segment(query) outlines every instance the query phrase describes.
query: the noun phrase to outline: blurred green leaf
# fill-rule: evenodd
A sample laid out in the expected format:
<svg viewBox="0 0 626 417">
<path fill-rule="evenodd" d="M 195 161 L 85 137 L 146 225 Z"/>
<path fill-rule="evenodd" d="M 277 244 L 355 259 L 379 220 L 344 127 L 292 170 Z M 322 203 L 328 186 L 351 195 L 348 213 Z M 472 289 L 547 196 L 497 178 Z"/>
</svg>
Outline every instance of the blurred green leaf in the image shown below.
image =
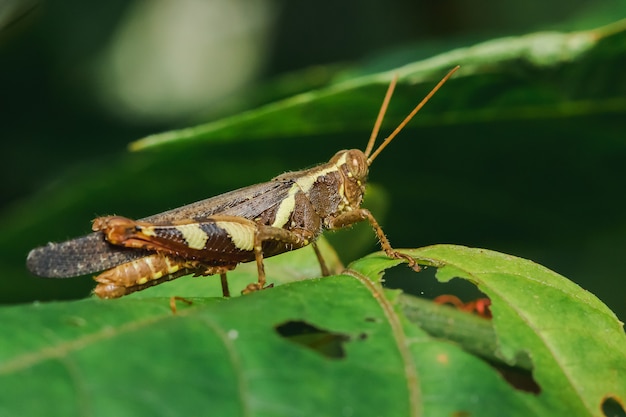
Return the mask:
<svg viewBox="0 0 626 417">
<path fill-rule="evenodd" d="M 344 132 L 346 128 L 366 130 L 372 121 L 363 117 L 378 105 L 381 94 L 372 91 L 382 91 L 390 82 L 394 74 L 398 74 L 400 88 L 388 113 L 387 126 L 395 126 L 416 102 L 414 85 L 427 86 L 457 64 L 463 68 L 455 77 L 456 81 L 445 87 L 432 104 L 426 107 L 413 126 L 514 119 L 550 118 L 609 112 L 623 113 L 626 108 L 626 99 L 610 85 L 592 89 L 580 84 L 586 68 L 579 66 L 593 56 L 607 58 L 620 51 L 626 41 L 626 20 L 598 29 L 571 33 L 545 32 L 493 40 L 467 48 L 458 49 L 386 72 L 345 80 L 324 89 L 315 90 L 216 122 L 150 136 L 131 144 L 131 149 L 136 150 L 168 144 L 182 144 L 188 142 L 245 138 L 272 138 Z M 536 71 L 537 76 L 531 88 L 526 82 L 510 83 L 522 72 L 527 76 Z M 547 80 L 554 81 L 555 76 L 561 80 L 549 88 L 543 83 Z M 485 94 L 484 86 L 475 79 L 484 80 L 490 90 L 489 94 Z M 497 92 L 496 80 L 508 86 Z"/>
</svg>

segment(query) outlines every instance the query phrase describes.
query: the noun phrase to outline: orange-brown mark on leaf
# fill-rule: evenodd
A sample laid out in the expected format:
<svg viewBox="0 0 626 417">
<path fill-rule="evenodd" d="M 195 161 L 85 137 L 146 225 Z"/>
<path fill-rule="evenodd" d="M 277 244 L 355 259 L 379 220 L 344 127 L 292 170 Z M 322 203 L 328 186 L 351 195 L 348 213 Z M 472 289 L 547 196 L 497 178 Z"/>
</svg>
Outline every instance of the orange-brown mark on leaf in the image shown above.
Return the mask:
<svg viewBox="0 0 626 417">
<path fill-rule="evenodd" d="M 441 353 L 436 356 L 436 358 L 437 362 L 441 364 L 446 365 L 449 363 L 449 359 L 448 355 L 444 353 Z"/>
</svg>

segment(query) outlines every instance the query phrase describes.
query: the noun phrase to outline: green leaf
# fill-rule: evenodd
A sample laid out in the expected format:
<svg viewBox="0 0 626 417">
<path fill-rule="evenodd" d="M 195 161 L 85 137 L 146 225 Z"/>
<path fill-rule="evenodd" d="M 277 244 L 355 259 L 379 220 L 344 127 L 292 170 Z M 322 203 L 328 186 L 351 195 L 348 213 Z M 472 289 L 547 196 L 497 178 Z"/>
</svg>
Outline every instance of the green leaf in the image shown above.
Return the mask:
<svg viewBox="0 0 626 417">
<path fill-rule="evenodd" d="M 328 87 L 305 93 L 228 118 L 198 126 L 149 136 L 131 144 L 132 151 L 170 144 L 192 144 L 196 142 L 243 138 L 258 139 L 344 132 L 346 127 L 368 129 L 372 120 L 362 118 L 366 111 L 358 111 L 366 106 L 376 108 L 381 93 L 372 92 L 384 90 L 395 74 L 399 76 L 399 92 L 394 98 L 394 105 L 389 109 L 387 125 L 395 126 L 415 103 L 415 86 L 429 86 L 455 65 L 460 65 L 462 69 L 455 77 L 456 81 L 445 87 L 434 102 L 425 108 L 413 125 L 436 125 L 486 120 L 550 118 L 609 112 L 623 113 L 626 108 L 626 101 L 621 93 L 606 88 L 590 90 L 580 85 L 576 90 L 568 89 L 584 76 L 582 64 L 590 59 L 607 58 L 622 48 L 626 37 L 626 19 L 598 29 L 571 33 L 541 32 L 519 37 L 510 37 L 489 41 L 467 48 L 461 48 L 389 71 L 342 81 Z M 510 69 L 515 68 L 536 74 L 536 79 L 512 84 L 515 75 Z M 553 76 L 563 79 L 547 89 L 545 76 L 554 81 Z M 473 77 L 480 77 L 490 85 L 472 82 Z M 506 83 L 508 87 L 498 92 L 496 83 Z M 336 114 L 342 114 L 341 120 L 336 119 Z M 489 88 L 490 93 L 486 95 L 484 87 Z"/>
<path fill-rule="evenodd" d="M 530 358 L 533 368 L 533 376 L 541 388 L 537 401 L 543 409 L 541 415 L 599 415 L 603 399 L 612 395 L 622 399 L 626 398 L 626 340 L 622 324 L 614 313 L 592 294 L 558 274 L 531 261 L 491 251 L 450 245 L 436 245 L 420 249 L 403 251 L 428 264 L 438 267 L 437 277 L 442 283 L 456 277 L 471 281 L 491 299 L 494 329 L 498 340 L 498 355 L 511 365 Z M 368 271 L 398 262 L 380 255 L 360 259 L 348 267 Z"/>
<path fill-rule="evenodd" d="M 393 292 L 383 292 L 377 281 L 385 269 L 400 263 L 377 254 L 353 262 L 342 275 L 289 283 L 246 296 L 229 299 L 195 298 L 191 306 L 179 302 L 177 314 L 172 314 L 167 298 L 131 298 L 35 304 L 0 308 L 1 333 L 13 335 L 0 341 L 0 414 L 16 416 L 45 415 L 111 415 L 130 414 L 139 416 L 194 415 L 205 409 L 213 415 L 282 416 L 387 415 L 444 416 L 462 413 L 499 417 L 505 409 L 508 416 L 601 415 L 601 403 L 608 395 L 618 401 L 626 398 L 626 337 L 614 314 L 596 298 L 559 275 L 530 261 L 480 249 L 443 245 L 404 251 L 428 264 L 437 266 L 440 280 L 458 277 L 475 282 L 493 301 L 493 330 L 498 341 L 494 356 L 513 365 L 519 355 L 530 357 L 539 394 L 514 389 L 482 358 L 439 336 L 433 337 L 415 320 L 411 323 L 404 314 L 406 303 Z M 431 305 L 431 317 L 449 318 L 439 321 L 483 328 L 491 323 L 442 306 Z M 486 337 L 484 332 L 476 332 L 476 337 Z M 23 401 L 35 395 L 38 401 Z"/>
</svg>

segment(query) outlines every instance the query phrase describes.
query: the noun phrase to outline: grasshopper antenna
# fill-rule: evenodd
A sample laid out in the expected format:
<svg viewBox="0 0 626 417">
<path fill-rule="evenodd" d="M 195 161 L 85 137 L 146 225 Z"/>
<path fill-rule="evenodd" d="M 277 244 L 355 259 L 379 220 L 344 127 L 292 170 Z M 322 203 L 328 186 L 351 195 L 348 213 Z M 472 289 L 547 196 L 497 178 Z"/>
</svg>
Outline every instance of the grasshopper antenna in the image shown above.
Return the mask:
<svg viewBox="0 0 626 417">
<path fill-rule="evenodd" d="M 389 103 L 397 82 L 398 77 L 395 73 L 388 88 L 379 112 L 374 126 L 366 148 L 364 153 L 367 158 L 372 151 L 372 150 L 381 126 L 385 114 Z"/>
<path fill-rule="evenodd" d="M 377 134 L 389 101 L 397 80 L 397 75 L 392 81 L 389 87 L 382 106 L 375 124 L 373 132 L 365 152 L 366 157 L 368 157 L 368 165 L 371 165 L 373 161 L 382 151 L 397 135 L 415 115 L 430 99 L 440 88 L 461 66 L 456 65 L 447 75 L 442 78 L 439 82 L 409 114 L 370 156 L 369 154 L 373 145 L 372 136 L 374 140 Z"/>
</svg>

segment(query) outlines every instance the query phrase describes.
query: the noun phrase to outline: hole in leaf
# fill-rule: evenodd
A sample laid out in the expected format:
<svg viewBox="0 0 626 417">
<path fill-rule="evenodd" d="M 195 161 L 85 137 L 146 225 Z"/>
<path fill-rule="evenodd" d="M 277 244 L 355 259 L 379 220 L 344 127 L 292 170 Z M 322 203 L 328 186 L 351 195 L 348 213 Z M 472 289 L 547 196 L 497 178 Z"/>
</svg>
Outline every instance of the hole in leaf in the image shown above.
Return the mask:
<svg viewBox="0 0 626 417">
<path fill-rule="evenodd" d="M 434 303 L 450 305 L 459 310 L 475 314 L 481 317 L 488 319 L 492 317 L 491 309 L 490 308 L 491 302 L 489 298 L 481 298 L 466 302 L 464 302 L 456 296 L 449 294 L 445 294 L 438 296 L 433 299 Z"/>
<path fill-rule="evenodd" d="M 475 284 L 460 278 L 454 278 L 447 282 L 441 283 L 435 278 L 437 267 L 423 267 L 422 271 L 417 274 L 407 268 L 400 266 L 386 270 L 384 286 L 391 289 L 401 289 L 404 294 L 414 295 L 422 299 L 429 299 L 438 304 L 450 305 L 458 310 L 479 316 L 486 319 L 491 319 L 491 301 L 485 294 L 481 292 Z"/>
<path fill-rule="evenodd" d="M 541 387 L 534 378 L 533 374 L 534 364 L 526 351 L 521 351 L 516 354 L 515 361 L 516 365 L 508 365 L 498 360 L 483 356 L 479 353 L 477 357 L 483 360 L 483 362 L 492 367 L 495 371 L 499 373 L 506 382 L 515 389 L 534 394 L 541 394 Z"/>
<path fill-rule="evenodd" d="M 384 287 L 392 289 L 401 289 L 404 293 L 418 296 L 422 298 L 433 299 L 442 295 L 453 295 L 466 302 L 470 302 L 476 300 L 487 297 L 474 284 L 464 279 L 456 278 L 444 283 L 439 282 L 435 277 L 437 268 L 433 267 L 424 267 L 421 272 L 416 274 L 404 265 L 400 265 L 386 271 L 384 277 Z"/>
<path fill-rule="evenodd" d="M 609 398 L 605 398 L 601 406 L 603 414 L 607 417 L 626 417 L 626 412 L 621 402 L 617 398 L 611 397 L 607 397 Z"/>
<path fill-rule="evenodd" d="M 535 394 L 539 394 L 541 392 L 541 388 L 537 382 L 535 381 L 531 371 L 517 367 L 509 366 L 499 363 L 495 363 L 488 361 L 486 362 L 491 366 L 503 377 L 505 381 L 515 389 Z"/>
<path fill-rule="evenodd" d="M 303 321 L 289 321 L 275 327 L 278 334 L 291 342 L 308 348 L 326 357 L 336 359 L 345 357 L 346 355 L 344 347 L 344 343 L 349 341 L 350 337 L 344 334 L 331 332 L 321 329 Z M 361 339 L 365 338 L 363 333 L 359 338 Z"/>
</svg>

